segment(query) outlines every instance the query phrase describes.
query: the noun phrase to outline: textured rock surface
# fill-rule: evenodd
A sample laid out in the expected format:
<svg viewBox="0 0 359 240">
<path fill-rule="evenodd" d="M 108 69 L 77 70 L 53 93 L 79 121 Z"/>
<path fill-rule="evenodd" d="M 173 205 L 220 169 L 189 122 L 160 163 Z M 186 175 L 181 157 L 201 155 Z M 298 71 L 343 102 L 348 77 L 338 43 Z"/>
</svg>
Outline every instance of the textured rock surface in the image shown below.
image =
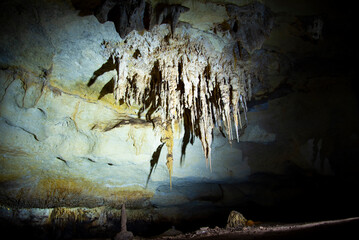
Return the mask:
<svg viewBox="0 0 359 240">
<path fill-rule="evenodd" d="M 356 44 L 353 40 L 344 38 L 352 33 L 350 12 L 346 8 L 329 3 L 325 6 L 319 1 L 294 1 L 283 4 L 276 1 L 266 1 L 266 5 L 275 17 L 271 32 L 267 38 L 262 38 L 247 51 L 243 45 L 234 45 L 235 62 L 246 75 L 251 87 L 247 116 L 248 120 L 246 128 L 240 132 L 240 142 L 229 143 L 219 130 L 214 130 L 212 145 L 212 172 L 206 167 L 201 140 L 187 145 L 185 160 L 181 167 L 182 142 L 186 130 L 175 124 L 172 136 L 167 138 L 156 162 L 151 162 L 154 153 L 166 137 L 162 130 L 153 128 L 152 123 L 146 118 L 139 105 L 117 105 L 113 95 L 114 77 L 118 73 L 112 61 L 108 43 L 129 47 L 119 35 L 113 22 L 107 21 L 102 24 L 85 5 L 78 11 L 79 1 L 1 1 L 0 8 L 0 183 L 1 223 L 37 226 L 55 222 L 58 230 L 70 219 L 67 233 L 74 236 L 76 229 L 95 229 L 88 237 L 101 228 L 113 237 L 119 230 L 120 206 L 125 201 L 128 208 L 129 230 L 137 233 L 148 231 L 140 222 L 159 223 L 168 221 L 177 224 L 192 222 L 196 217 L 224 223 L 231 209 L 237 209 L 245 215 L 256 220 L 266 215 L 282 217 L 295 216 L 305 218 L 310 211 L 311 216 L 344 215 L 354 211 L 358 198 L 349 189 L 357 189 L 358 164 L 359 126 L 352 46 Z M 216 52 L 220 52 L 232 36 L 228 27 L 233 19 L 226 11 L 226 3 L 235 4 L 246 8 L 246 1 L 165 1 L 169 4 L 179 4 L 190 9 L 180 15 L 175 34 L 187 31 L 192 41 L 210 42 Z M 173 158 L 172 191 L 169 185 L 169 174 L 166 163 L 170 154 Z M 129 42 L 136 37 L 140 38 L 151 33 L 132 31 L 126 36 Z M 165 35 L 170 32 L 170 25 L 161 25 L 156 27 Z M 134 57 L 142 57 L 144 53 L 129 49 Z M 162 225 L 162 232 L 171 226 Z M 153 7 L 161 1 L 151 1 Z"/>
<path fill-rule="evenodd" d="M 238 139 L 240 131 L 247 118 L 246 114 L 247 110 L 246 102 L 251 96 L 246 93 L 251 91 L 251 87 L 246 80 L 246 76 L 234 62 L 236 57 L 231 52 L 233 45 L 233 38 L 218 38 L 211 36 L 216 42 L 222 40 L 221 51 L 217 51 L 211 41 L 206 41 L 204 36 L 196 31 L 182 27 L 169 41 L 168 37 L 170 33 L 166 26 L 153 28 L 151 32 L 141 35 L 131 35 L 123 46 L 114 48 L 113 58 L 116 63 L 117 74 L 114 80 L 114 94 L 117 102 L 124 102 L 128 105 L 142 105 L 142 111 L 147 110 L 146 119 L 152 121 L 155 127 L 160 126 L 168 131 L 175 132 L 174 124 L 183 124 L 186 133 L 199 138 L 201 141 L 207 164 L 211 168 L 211 149 L 213 128 L 217 126 L 225 131 L 229 140 Z M 160 120 L 155 123 L 152 116 L 153 112 L 158 112 Z M 232 133 L 232 120 L 235 129 Z"/>
<path fill-rule="evenodd" d="M 231 211 L 231 212 L 228 217 L 226 228 L 242 228 L 246 226 L 247 220 L 242 214 L 236 211 Z"/>
<path fill-rule="evenodd" d="M 121 231 L 118 233 L 116 235 L 114 239 L 117 240 L 130 240 L 134 237 L 132 232 L 128 231 L 127 230 L 127 216 L 125 206 L 125 204 L 122 204 L 121 213 Z"/>
<path fill-rule="evenodd" d="M 106 21 L 110 21 L 114 22 L 117 31 L 122 38 L 123 38 L 129 33 L 134 30 L 141 31 L 145 28 L 144 24 L 145 8 L 146 4 L 144 0 L 132 0 L 128 1 L 118 0 L 107 0 L 102 3 L 95 12 L 96 17 L 100 23 L 105 23 Z"/>
<path fill-rule="evenodd" d="M 244 6 L 240 7 L 236 5 L 228 4 L 226 5 L 226 9 L 229 16 L 231 20 L 229 21 L 231 33 L 240 43 L 247 51 L 252 52 L 257 49 L 260 49 L 266 38 L 269 36 L 274 23 L 273 14 L 266 6 L 257 2 Z"/>
</svg>

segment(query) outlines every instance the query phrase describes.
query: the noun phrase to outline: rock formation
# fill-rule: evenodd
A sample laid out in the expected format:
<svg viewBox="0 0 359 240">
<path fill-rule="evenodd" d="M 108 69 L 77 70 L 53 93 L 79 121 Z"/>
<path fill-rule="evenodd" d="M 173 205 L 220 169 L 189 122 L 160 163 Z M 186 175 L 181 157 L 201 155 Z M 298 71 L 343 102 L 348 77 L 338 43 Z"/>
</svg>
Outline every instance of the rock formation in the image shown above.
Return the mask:
<svg viewBox="0 0 359 240">
<path fill-rule="evenodd" d="M 188 8 L 177 5 L 157 4 L 151 16 L 150 31 L 140 34 L 133 32 L 120 47 L 113 47 L 112 52 L 113 63 L 117 65 L 117 74 L 114 81 L 114 95 L 117 102 L 125 102 L 129 107 L 134 104 L 142 106 L 142 110 L 151 109 L 145 118 L 151 120 L 152 113 L 157 111 L 160 116 L 162 128 L 168 129 L 168 124 L 173 128 L 175 121 L 184 124 L 188 135 L 194 135 L 200 138 L 205 156 L 207 165 L 211 170 L 211 149 L 213 130 L 215 126 L 224 129 L 230 142 L 235 138 L 239 141 L 239 133 L 243 126 L 241 112 L 247 121 L 247 109 L 246 102 L 251 96 L 251 79 L 237 61 L 238 56 L 235 41 L 239 41 L 249 52 L 260 48 L 264 40 L 270 33 L 273 23 L 272 13 L 263 4 L 255 3 L 244 7 L 227 4 L 226 8 L 231 22 L 231 33 L 234 39 L 228 38 L 224 47 L 218 52 L 210 41 L 194 37 L 187 33 L 183 26 L 179 34 L 173 33 L 177 25 L 180 13 L 188 11 Z M 144 1 L 139 1 L 135 9 L 136 3 L 120 5 L 119 19 L 129 19 L 128 23 L 120 20 L 121 25 L 116 25 L 122 38 L 134 30 L 143 30 L 142 22 L 144 18 Z M 105 1 L 97 15 L 100 22 L 107 20 L 109 9 L 118 6 L 112 1 Z M 170 152 L 167 156 L 167 166 L 171 179 L 173 157 L 171 148 L 168 148 Z M 157 26 L 168 22 L 171 27 L 171 33 L 163 26 Z M 232 121 L 234 125 L 235 133 L 232 132 Z M 184 148 L 182 155 L 184 155 L 186 142 Z M 127 8 L 132 10 L 127 12 Z"/>
<path fill-rule="evenodd" d="M 133 239 L 133 233 L 129 231 L 127 231 L 127 218 L 125 206 L 125 203 L 122 204 L 121 213 L 121 232 L 118 233 L 114 238 L 114 240 L 129 240 Z"/>
<path fill-rule="evenodd" d="M 176 121 L 183 123 L 185 114 L 189 114 L 190 124 L 191 133 L 200 138 L 207 163 L 211 169 L 211 153 L 212 133 L 215 126 L 221 127 L 225 130 L 230 141 L 235 138 L 239 139 L 239 131 L 242 127 L 242 118 L 240 112 L 246 117 L 246 99 L 250 97 L 247 93 L 250 86 L 241 70 L 235 63 L 235 57 L 231 52 L 231 42 L 220 51 L 216 51 L 212 43 L 203 39 L 197 39 L 186 33 L 186 29 L 182 27 L 181 32 L 168 38 L 170 32 L 166 26 L 153 27 L 152 31 L 140 35 L 134 32 L 122 48 L 114 48 L 112 57 L 117 66 L 117 74 L 115 79 L 114 94 L 117 102 L 123 101 L 130 106 L 136 104 L 142 106 L 146 109 L 150 107 L 160 115 L 162 125 L 167 129 L 169 124 L 172 129 Z M 235 134 L 232 133 L 232 121 L 234 122 Z M 153 76 L 153 71 L 157 71 L 157 76 Z M 152 95 L 154 99 L 146 99 Z M 170 167 L 171 159 L 167 161 Z M 149 101 L 150 105 L 145 104 Z"/>
<path fill-rule="evenodd" d="M 116 27 L 116 30 L 123 39 L 128 33 L 134 30 L 140 31 L 144 30 L 144 25 L 145 7 L 146 5 L 145 0 L 132 0 L 128 1 L 122 0 L 107 0 L 95 11 L 95 15 L 101 24 L 107 21 L 113 21 Z"/>
<path fill-rule="evenodd" d="M 254 3 L 239 7 L 239 6 L 231 4 L 227 4 L 226 7 L 227 12 L 230 18 L 229 22 L 231 34 L 247 51 L 252 53 L 255 49 L 260 49 L 263 43 L 270 33 L 274 23 L 274 17 L 272 12 L 264 5 L 258 2 L 254 2 Z"/>
<path fill-rule="evenodd" d="M 153 12 L 151 17 L 150 28 L 151 30 L 155 25 L 159 25 L 165 23 L 166 23 L 170 24 L 171 28 L 171 32 L 174 33 L 175 29 L 177 26 L 179 20 L 180 14 L 189 11 L 189 8 L 183 6 L 176 4 L 178 5 L 157 4 Z"/>
<path fill-rule="evenodd" d="M 107 21 L 113 21 L 121 38 L 125 38 L 132 30 L 143 31 L 144 29 L 151 30 L 155 25 L 159 25 L 165 23 L 170 24 L 172 33 L 174 32 L 178 22 L 181 13 L 183 13 L 189 10 L 189 8 L 176 4 L 175 5 L 171 5 L 160 3 L 153 8 L 152 5 L 144 0 L 133 0 L 129 1 L 123 0 L 106 0 L 95 10 L 94 14 L 100 23 L 104 23 Z"/>
<path fill-rule="evenodd" d="M 237 211 L 231 211 L 228 217 L 226 228 L 242 228 L 247 225 L 247 220 L 242 214 Z"/>
</svg>

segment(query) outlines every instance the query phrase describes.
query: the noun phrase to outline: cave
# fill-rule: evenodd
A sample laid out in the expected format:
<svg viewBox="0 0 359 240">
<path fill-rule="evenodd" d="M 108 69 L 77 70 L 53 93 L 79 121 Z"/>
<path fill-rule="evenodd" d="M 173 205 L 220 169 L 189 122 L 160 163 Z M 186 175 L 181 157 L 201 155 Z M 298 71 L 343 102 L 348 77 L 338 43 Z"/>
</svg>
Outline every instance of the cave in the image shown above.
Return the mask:
<svg viewBox="0 0 359 240">
<path fill-rule="evenodd" d="M 359 86 L 355 70 L 357 57 L 355 33 L 355 7 L 335 1 L 273 0 L 1 0 L 0 7 L 0 227 L 3 235 L 15 239 L 255 239 L 302 239 L 306 237 L 334 237 L 358 236 L 355 230 L 359 225 L 359 94 Z"/>
</svg>

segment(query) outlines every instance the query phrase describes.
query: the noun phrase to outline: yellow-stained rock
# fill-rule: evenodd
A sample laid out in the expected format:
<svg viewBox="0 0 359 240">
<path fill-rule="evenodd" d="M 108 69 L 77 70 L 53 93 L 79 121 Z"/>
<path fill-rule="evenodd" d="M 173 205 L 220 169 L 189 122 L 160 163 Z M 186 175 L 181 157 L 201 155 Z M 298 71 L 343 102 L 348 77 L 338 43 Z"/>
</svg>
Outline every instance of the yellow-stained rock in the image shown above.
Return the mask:
<svg viewBox="0 0 359 240">
<path fill-rule="evenodd" d="M 236 211 L 231 211 L 228 218 L 226 228 L 241 228 L 247 225 L 247 219 L 240 213 Z"/>
</svg>

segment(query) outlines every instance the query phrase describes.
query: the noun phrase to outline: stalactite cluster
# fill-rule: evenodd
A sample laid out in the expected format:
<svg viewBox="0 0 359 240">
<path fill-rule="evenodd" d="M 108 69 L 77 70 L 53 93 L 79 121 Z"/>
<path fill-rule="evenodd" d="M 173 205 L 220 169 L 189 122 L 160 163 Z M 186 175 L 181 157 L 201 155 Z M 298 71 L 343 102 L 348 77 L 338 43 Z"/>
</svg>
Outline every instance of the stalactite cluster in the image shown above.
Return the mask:
<svg viewBox="0 0 359 240">
<path fill-rule="evenodd" d="M 218 127 L 225 130 L 229 141 L 239 137 L 239 131 L 243 125 L 242 112 L 245 117 L 247 109 L 246 104 L 247 95 L 249 86 L 244 75 L 236 63 L 232 44 L 224 47 L 221 52 L 215 49 L 212 43 L 200 36 L 193 36 L 187 33 L 184 26 L 177 33 L 172 35 L 168 25 L 156 26 L 152 31 L 140 35 L 134 30 L 126 40 L 113 50 L 112 56 L 117 69 L 117 73 L 114 83 L 114 95 L 117 102 L 125 103 L 130 106 L 134 104 L 141 106 L 139 114 L 146 113 L 146 119 L 152 122 L 152 114 L 159 116 L 160 120 L 155 122 L 161 124 L 166 133 L 173 132 L 173 126 L 176 121 L 184 125 L 188 141 L 188 136 L 199 137 L 201 141 L 207 164 L 211 169 L 211 149 L 213 128 Z M 172 155 L 170 151 L 166 161 L 171 175 L 172 169 Z M 166 145 L 172 146 L 171 141 L 167 141 L 163 138 Z"/>
</svg>

